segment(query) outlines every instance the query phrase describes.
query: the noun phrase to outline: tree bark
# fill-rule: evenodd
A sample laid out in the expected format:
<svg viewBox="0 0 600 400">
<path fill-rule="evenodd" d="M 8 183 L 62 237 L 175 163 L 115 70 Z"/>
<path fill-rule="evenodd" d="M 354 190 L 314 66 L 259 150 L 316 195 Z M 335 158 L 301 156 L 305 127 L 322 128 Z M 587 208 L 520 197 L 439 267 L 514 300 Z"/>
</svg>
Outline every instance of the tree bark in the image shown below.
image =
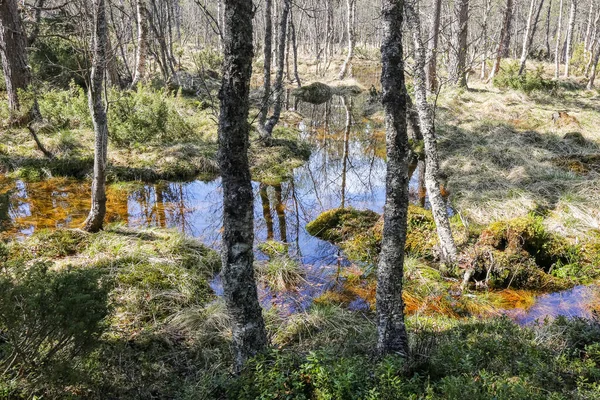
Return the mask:
<svg viewBox="0 0 600 400">
<path fill-rule="evenodd" d="M 438 51 L 440 27 L 441 13 L 441 7 L 442 3 L 441 0 L 434 0 L 434 9 L 432 26 L 431 31 L 431 38 L 429 43 L 428 54 L 429 60 L 427 66 L 427 90 L 432 93 L 436 92 L 438 88 L 437 75 L 437 55 Z"/>
<path fill-rule="evenodd" d="M 291 5 L 291 0 L 284 0 L 284 6 L 281 12 L 278 35 L 277 64 L 277 70 L 274 89 L 274 108 L 273 113 L 268 119 L 265 124 L 259 124 L 259 130 L 262 140 L 267 142 L 271 140 L 273 130 L 280 118 L 283 102 L 283 79 L 285 67 L 285 62 L 287 27 L 288 18 Z"/>
<path fill-rule="evenodd" d="M 84 224 L 83 229 L 89 232 L 97 232 L 102 229 L 106 210 L 106 172 L 108 137 L 108 127 L 106 110 L 102 98 L 104 87 L 104 79 L 106 74 L 108 31 L 106 17 L 105 0 L 93 0 L 94 13 L 93 58 L 88 98 L 89 107 L 94 127 L 95 139 L 94 172 L 92 187 L 91 210 Z"/>
<path fill-rule="evenodd" d="M 533 40 L 535 32 L 539 18 L 544 2 L 544 0 L 540 0 L 536 7 L 537 0 L 531 0 L 530 8 L 525 33 L 523 39 L 523 44 L 518 75 L 522 75 L 525 70 L 526 63 Z"/>
<path fill-rule="evenodd" d="M 265 0 L 265 28 L 263 52 L 263 94 L 261 107 L 258 118 L 258 125 L 261 130 L 265 126 L 270 106 L 271 88 L 271 75 L 272 53 L 272 0 Z"/>
<path fill-rule="evenodd" d="M 496 57 L 490 78 L 493 79 L 494 76 L 498 74 L 502 58 L 508 57 L 509 53 L 511 28 L 513 16 L 513 0 L 507 0 L 504 15 L 503 23 L 501 31 L 500 36 Z"/>
<path fill-rule="evenodd" d="M 347 0 L 347 24 L 348 46 L 348 53 L 346 58 L 342 67 L 338 78 L 341 80 L 345 78 L 351 68 L 351 64 L 353 59 L 356 41 L 355 29 L 356 7 L 356 0 Z"/>
<path fill-rule="evenodd" d="M 564 0 L 560 0 L 559 11 L 558 23 L 555 50 L 555 79 L 558 79 L 560 74 L 560 45 L 562 29 L 563 10 Z"/>
<path fill-rule="evenodd" d="M 452 37 L 452 41 L 449 62 L 449 79 L 450 83 L 462 87 L 467 87 L 466 64 L 466 59 L 468 47 L 468 33 L 469 11 L 469 0 L 456 0 L 454 10 L 454 16 L 455 20 L 453 24 Z"/>
<path fill-rule="evenodd" d="M 27 37 L 22 24 L 19 14 L 17 0 L 4 0 L 0 2 L 0 49 L 8 99 L 9 110 L 11 114 L 11 118 L 15 116 L 20 109 L 19 95 L 17 91 L 26 89 L 31 81 L 31 72 L 28 65 L 27 58 Z"/>
<path fill-rule="evenodd" d="M 248 158 L 249 136 L 249 93 L 252 71 L 253 49 L 253 0 L 225 0 L 224 55 L 222 86 L 219 94 L 220 104 L 219 129 L 219 149 L 218 156 L 222 179 L 223 195 L 223 230 L 222 275 L 225 299 L 232 322 L 232 334 L 235 370 L 239 372 L 247 359 L 255 355 L 267 346 L 267 336 L 258 297 L 253 265 L 254 258 L 253 253 L 253 193 Z"/>
<path fill-rule="evenodd" d="M 425 48 L 422 42 L 418 0 L 405 0 L 405 6 L 408 25 L 412 33 L 415 56 L 414 57 L 413 81 L 415 93 L 416 108 L 419 115 L 419 120 L 425 148 L 425 182 L 437 231 L 440 246 L 442 262 L 452 264 L 456 261 L 457 251 L 448 217 L 446 202 L 441 194 L 439 179 L 439 172 L 440 168 L 433 114 L 427 99 L 425 68 Z"/>
<path fill-rule="evenodd" d="M 571 0 L 571 6 L 570 10 L 568 30 L 567 32 L 566 47 L 565 68 L 564 77 L 569 77 L 570 73 L 570 65 L 572 52 L 573 32 L 574 34 L 575 21 L 577 9 L 577 0 Z"/>
<path fill-rule="evenodd" d="M 148 17 L 147 13 L 146 0 L 136 0 L 136 7 L 138 36 L 135 69 L 133 81 L 131 86 L 135 87 L 138 83 L 144 79 L 146 69 L 148 49 Z"/>
<path fill-rule="evenodd" d="M 407 357 L 409 352 L 408 341 L 404 319 L 404 304 L 402 299 L 404 252 L 407 227 L 408 197 L 408 164 L 410 153 L 408 144 L 406 114 L 407 113 L 402 38 L 403 0 L 383 0 L 382 9 L 382 17 L 384 36 L 381 48 L 382 70 L 381 82 L 382 86 L 382 102 L 385 114 L 387 158 L 386 199 L 384 210 L 384 226 L 381 251 L 378 266 L 376 300 L 378 340 L 377 347 L 379 355 L 398 354 Z"/>
</svg>

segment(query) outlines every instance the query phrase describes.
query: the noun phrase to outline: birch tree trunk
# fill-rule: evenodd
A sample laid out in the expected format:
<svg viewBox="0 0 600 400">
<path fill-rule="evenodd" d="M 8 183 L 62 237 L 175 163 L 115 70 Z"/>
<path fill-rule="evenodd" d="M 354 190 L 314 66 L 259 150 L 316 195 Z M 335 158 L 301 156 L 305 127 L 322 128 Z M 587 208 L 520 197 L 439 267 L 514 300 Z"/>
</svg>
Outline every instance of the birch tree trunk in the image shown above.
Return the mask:
<svg viewBox="0 0 600 400">
<path fill-rule="evenodd" d="M 450 83 L 462 87 L 467 87 L 466 66 L 466 61 L 468 42 L 469 0 L 456 0 L 454 8 L 454 18 L 455 20 L 453 24 L 451 46 L 448 69 Z"/>
<path fill-rule="evenodd" d="M 27 58 L 27 38 L 19 14 L 18 5 L 17 0 L 1 0 L 0 5 L 0 50 L 4 75 L 5 79 L 9 110 L 12 118 L 17 114 L 20 109 L 20 105 L 18 91 L 26 89 L 31 81 L 31 72 L 28 65 Z"/>
<path fill-rule="evenodd" d="M 260 130 L 265 126 L 270 106 L 271 86 L 271 75 L 272 53 L 272 0 L 265 0 L 265 28 L 263 54 L 263 94 L 261 107 L 258 118 L 258 125 Z"/>
<path fill-rule="evenodd" d="M 437 91 L 438 82 L 437 81 L 437 55 L 438 51 L 440 27 L 441 13 L 441 7 L 442 3 L 441 0 L 434 0 L 434 6 L 433 19 L 431 31 L 431 36 L 429 44 L 428 53 L 429 60 L 427 66 L 427 90 L 432 93 Z"/>
<path fill-rule="evenodd" d="M 555 79 L 558 79 L 560 74 L 560 47 L 562 28 L 563 10 L 564 0 L 560 0 L 558 22 L 557 33 L 555 51 Z"/>
<path fill-rule="evenodd" d="M 354 55 L 355 46 L 356 42 L 355 28 L 356 0 L 347 0 L 347 24 L 348 46 L 348 53 L 340 72 L 339 77 L 340 80 L 344 79 L 348 73 L 349 69 L 351 69 L 351 65 Z"/>
<path fill-rule="evenodd" d="M 262 140 L 267 142 L 271 140 L 273 130 L 280 118 L 283 102 L 283 79 L 285 67 L 286 40 L 287 26 L 289 13 L 291 6 L 291 0 L 284 0 L 284 5 L 281 13 L 278 33 L 277 68 L 274 91 L 274 108 L 273 113 L 268 119 L 264 125 L 259 125 L 259 129 Z"/>
<path fill-rule="evenodd" d="M 412 34 L 414 50 L 414 62 L 413 79 L 415 94 L 415 99 L 425 150 L 425 182 L 437 231 L 441 252 L 442 262 L 451 264 L 456 261 L 457 249 L 452 234 L 445 201 L 441 194 L 439 179 L 439 159 L 432 111 L 427 99 L 425 68 L 425 48 L 422 42 L 418 0 L 405 0 L 405 6 L 408 25 Z"/>
<path fill-rule="evenodd" d="M 106 16 L 105 0 L 93 0 L 94 21 L 93 44 L 93 59 L 88 97 L 89 107 L 93 123 L 95 135 L 94 162 L 94 174 L 92 184 L 91 209 L 82 229 L 89 232 L 97 232 L 102 229 L 106 210 L 106 172 L 108 137 L 108 127 L 106 110 L 103 101 L 104 81 L 106 73 L 108 37 L 108 32 Z"/>
<path fill-rule="evenodd" d="M 526 63 L 533 40 L 535 33 L 540 14 L 545 0 L 540 0 L 536 7 L 537 0 L 531 0 L 531 2 L 527 24 L 523 39 L 523 44 L 518 75 L 522 75 L 525 70 Z"/>
<path fill-rule="evenodd" d="M 577 0 L 571 0 L 571 6 L 570 10 L 568 30 L 567 32 L 566 47 L 565 68 L 564 77 L 569 77 L 570 73 L 570 65 L 572 52 L 573 32 L 574 34 L 575 21 L 577 9 Z"/>
<path fill-rule="evenodd" d="M 408 356 L 408 341 L 404 319 L 404 304 L 402 298 L 404 251 L 406 239 L 408 203 L 408 164 L 410 153 L 408 144 L 406 114 L 406 94 L 404 80 L 404 67 L 402 38 L 403 0 L 382 0 L 382 17 L 384 36 L 381 48 L 382 68 L 382 99 L 385 115 L 387 158 L 386 199 L 384 210 L 384 226 L 381 251 L 378 266 L 376 300 L 378 340 L 377 348 L 379 355 L 394 354 Z"/>
<path fill-rule="evenodd" d="M 501 60 L 508 56 L 510 44 L 510 35 L 513 16 L 513 0 L 507 0 L 504 15 L 503 23 L 501 31 L 496 57 L 490 78 L 491 80 L 496 75 L 497 75 L 500 69 Z"/>
<path fill-rule="evenodd" d="M 147 13 L 146 0 L 136 0 L 136 6 L 138 38 L 137 45 L 136 59 L 134 76 L 131 87 L 134 87 L 144 79 L 146 69 L 148 50 L 148 17 Z"/>
<path fill-rule="evenodd" d="M 224 55 L 222 86 L 219 94 L 220 104 L 219 129 L 219 149 L 218 156 L 222 179 L 223 195 L 223 229 L 222 274 L 224 293 L 228 311 L 232 321 L 232 334 L 235 370 L 239 372 L 247 359 L 255 355 L 267 346 L 267 336 L 258 297 L 253 265 L 253 242 L 254 238 L 253 223 L 253 192 L 248 160 L 249 134 L 249 93 L 252 71 L 253 49 L 253 0 L 225 0 Z"/>
</svg>

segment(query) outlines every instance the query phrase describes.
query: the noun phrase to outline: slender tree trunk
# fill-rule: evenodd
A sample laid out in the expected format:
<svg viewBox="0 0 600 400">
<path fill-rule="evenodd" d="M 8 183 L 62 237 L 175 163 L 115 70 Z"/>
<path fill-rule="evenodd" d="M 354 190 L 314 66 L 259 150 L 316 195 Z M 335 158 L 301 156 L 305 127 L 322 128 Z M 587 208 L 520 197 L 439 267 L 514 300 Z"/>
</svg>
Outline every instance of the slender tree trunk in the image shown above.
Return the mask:
<svg viewBox="0 0 600 400">
<path fill-rule="evenodd" d="M 263 94 L 261 107 L 258 118 L 258 124 L 260 129 L 265 126 L 270 106 L 271 88 L 272 40 L 272 0 L 265 0 L 265 29 L 263 53 L 264 60 L 263 64 Z"/>
<path fill-rule="evenodd" d="M 17 91 L 26 89 L 31 81 L 31 72 L 28 65 L 27 58 L 27 38 L 19 14 L 18 5 L 17 0 L 2 0 L 0 3 L 0 49 L 8 99 L 9 110 L 11 114 L 11 118 L 14 118 L 20 109 L 19 95 Z"/>
<path fill-rule="evenodd" d="M 356 0 L 347 0 L 347 24 L 348 46 L 348 53 L 339 75 L 339 79 L 341 80 L 345 78 L 351 68 L 351 64 L 353 59 L 356 41 L 355 27 L 356 9 Z"/>
<path fill-rule="evenodd" d="M 255 355 L 267 346 L 267 336 L 258 297 L 253 265 L 253 242 L 254 238 L 253 225 L 253 192 L 248 160 L 249 134 L 250 127 L 248 122 L 249 106 L 249 92 L 252 73 L 253 47 L 253 0 L 225 0 L 224 55 L 222 86 L 219 94 L 220 104 L 219 131 L 219 151 L 218 156 L 222 179 L 223 195 L 223 230 L 222 275 L 225 298 L 229 314 L 232 320 L 232 334 L 235 369 L 239 372 L 247 359 Z"/>
<path fill-rule="evenodd" d="M 436 224 L 441 253 L 442 262 L 452 264 L 456 261 L 457 249 L 453 238 L 447 211 L 446 203 L 441 193 L 439 178 L 439 160 L 435 130 L 432 111 L 427 99 L 425 67 L 426 63 L 425 47 L 422 42 L 418 0 L 405 0 L 405 6 L 408 26 L 412 32 L 414 51 L 414 60 L 413 79 L 415 94 L 416 108 L 419 115 L 419 120 L 425 148 L 425 181 L 434 219 Z"/>
<path fill-rule="evenodd" d="M 507 0 L 504 15 L 503 23 L 501 31 L 500 36 L 496 57 L 490 78 L 493 79 L 494 76 L 498 74 L 502 58 L 508 57 L 509 53 L 511 28 L 513 16 L 513 0 Z"/>
<path fill-rule="evenodd" d="M 590 0 L 590 7 L 588 15 L 586 31 L 584 39 L 584 56 L 587 56 L 588 51 L 589 53 L 589 48 L 592 31 L 592 26 L 594 10 L 594 0 Z"/>
<path fill-rule="evenodd" d="M 290 8 L 290 17 L 289 15 L 290 23 L 290 27 L 291 43 L 293 51 L 293 58 L 294 58 L 293 62 L 294 78 L 296 82 L 297 87 L 301 87 L 301 82 L 298 69 L 298 44 L 296 34 L 296 27 L 294 21 L 292 12 L 292 8 Z"/>
<path fill-rule="evenodd" d="M 88 98 L 90 111 L 94 127 L 95 137 L 94 172 L 92 187 L 91 210 L 84 224 L 83 229 L 89 232 L 97 232 L 101 230 L 106 212 L 106 173 L 108 138 L 108 127 L 106 110 L 103 102 L 104 80 L 106 72 L 108 39 L 108 32 L 106 16 L 105 0 L 93 0 L 94 14 L 93 59 Z"/>
<path fill-rule="evenodd" d="M 438 88 L 437 75 L 437 57 L 439 41 L 442 0 L 434 0 L 434 8 L 432 25 L 428 51 L 427 78 L 427 90 L 432 93 L 436 92 Z"/>
<path fill-rule="evenodd" d="M 378 266 L 376 300 L 378 340 L 377 348 L 380 355 L 393 354 L 408 356 L 408 341 L 404 319 L 404 304 L 402 299 L 404 250 L 406 239 L 408 204 L 408 164 L 410 153 L 408 144 L 406 114 L 407 113 L 402 38 L 403 0 L 382 0 L 382 18 L 384 37 L 381 48 L 382 68 L 382 102 L 385 114 L 387 156 L 386 201 L 384 211 L 384 226 L 381 251 Z"/>
<path fill-rule="evenodd" d="M 597 48 L 599 38 L 598 37 L 598 24 L 600 21 L 600 9 L 596 14 L 593 24 L 593 31 L 591 41 L 590 50 L 590 56 L 588 61 L 586 65 L 585 72 L 584 74 L 586 78 L 590 78 L 590 70 L 595 57 L 595 51 L 597 51 L 596 46 Z M 589 85 L 589 80 L 588 83 Z"/>
<path fill-rule="evenodd" d="M 485 79 L 487 71 L 487 58 L 488 54 L 487 51 L 488 45 L 487 41 L 488 25 L 488 21 L 491 10 L 491 0 L 486 0 L 485 4 L 485 8 L 482 26 L 482 38 L 483 46 L 482 53 L 481 68 L 480 79 L 483 80 Z"/>
<path fill-rule="evenodd" d="M 523 39 L 523 44 L 520 62 L 519 73 L 517 74 L 521 75 L 525 72 L 526 63 L 533 40 L 535 32 L 539 18 L 544 2 L 544 0 L 540 0 L 536 7 L 537 0 L 531 0 L 529 14 L 526 28 Z"/>
<path fill-rule="evenodd" d="M 589 79 L 587 85 L 587 89 L 590 90 L 594 89 L 595 79 L 597 73 L 597 69 L 598 63 L 600 59 L 600 46 L 596 46 L 596 48 L 594 51 L 592 64 L 592 68 Z"/>
<path fill-rule="evenodd" d="M 468 42 L 469 0 L 456 0 L 454 10 L 454 16 L 455 20 L 453 24 L 452 37 L 452 41 L 449 62 L 449 79 L 450 83 L 462 87 L 467 87 L 466 62 Z"/>
<path fill-rule="evenodd" d="M 568 27 L 567 36 L 565 64 L 565 68 L 564 77 L 569 77 L 570 73 L 570 66 L 572 51 L 573 35 L 574 31 L 576 14 L 577 10 L 577 0 L 571 0 L 571 5 L 569 19 L 569 23 Z"/>
<path fill-rule="evenodd" d="M 284 6 L 281 12 L 279 28 L 277 60 L 277 70 L 274 91 L 274 108 L 273 113 L 266 122 L 265 124 L 260 126 L 259 128 L 261 139 L 268 142 L 272 137 L 272 133 L 274 128 L 279 121 L 283 103 L 283 78 L 285 67 L 286 39 L 287 23 L 292 0 L 284 0 Z"/>
<path fill-rule="evenodd" d="M 552 4 L 552 0 L 550 0 L 549 3 L 548 10 L 547 8 L 546 29 L 545 41 L 546 49 L 546 57 L 549 61 L 551 58 L 550 37 L 550 26 L 551 18 Z"/>
<path fill-rule="evenodd" d="M 132 82 L 132 87 L 135 87 L 138 83 L 144 79 L 146 69 L 148 49 L 148 21 L 146 0 L 136 0 L 137 27 L 138 35 L 134 78 Z"/>
<path fill-rule="evenodd" d="M 564 0 L 560 0 L 559 11 L 558 23 L 555 50 L 555 79 L 559 79 L 560 71 L 560 47 L 562 28 L 563 10 Z"/>
</svg>

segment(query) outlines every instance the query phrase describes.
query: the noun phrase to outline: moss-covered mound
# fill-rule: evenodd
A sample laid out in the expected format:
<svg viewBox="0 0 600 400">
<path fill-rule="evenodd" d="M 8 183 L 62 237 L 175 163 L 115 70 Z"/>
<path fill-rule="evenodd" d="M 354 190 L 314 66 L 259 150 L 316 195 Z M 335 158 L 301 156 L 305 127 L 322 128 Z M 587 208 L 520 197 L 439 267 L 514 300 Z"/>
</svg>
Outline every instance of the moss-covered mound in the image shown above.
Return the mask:
<svg viewBox="0 0 600 400">
<path fill-rule="evenodd" d="M 322 104 L 330 100 L 334 93 L 333 89 L 329 86 L 323 83 L 319 82 L 315 82 L 313 83 L 293 90 L 292 93 L 295 97 L 302 101 L 313 104 Z"/>
<path fill-rule="evenodd" d="M 229 348 L 224 336 L 205 327 L 205 320 L 210 317 L 202 311 L 215 297 L 208 283 L 220 266 L 220 259 L 217 253 L 195 240 L 173 231 L 151 229 L 133 230 L 118 226 L 109 226 L 106 230 L 97 234 L 90 234 L 77 230 L 42 231 L 21 242 L 13 242 L 6 245 L 7 261 L 3 261 L 0 254 L 0 263 L 8 265 L 35 265 L 42 262 L 52 271 L 73 271 L 80 275 L 93 271 L 100 273 L 110 290 L 107 297 L 110 313 L 102 323 L 103 334 L 90 346 L 68 360 L 74 369 L 70 374 L 59 368 L 47 374 L 38 368 L 43 375 L 33 380 L 19 378 L 18 365 L 14 365 L 15 388 L 9 390 L 3 386 L 0 375 L 0 393 L 9 393 L 9 398 L 20 398 L 19 390 L 48 392 L 54 384 L 61 388 L 68 386 L 68 392 L 48 398 L 81 397 L 76 393 L 97 393 L 91 398 L 172 398 L 184 381 L 194 376 L 194 371 L 206 363 L 210 365 L 229 359 Z M 34 292 L 31 299 L 23 294 L 22 307 L 27 308 L 51 305 L 37 305 Z M 85 294 L 72 293 L 82 301 L 86 299 Z M 210 340 L 211 350 L 205 353 L 206 340 Z M 0 343 L 0 364 L 2 360 L 4 344 Z M 88 329 L 83 322 L 77 329 L 84 331 Z M 189 330 L 189 323 L 196 327 Z"/>
<path fill-rule="evenodd" d="M 381 242 L 383 234 L 383 220 L 379 214 L 369 210 L 360 211 L 350 208 L 329 210 L 323 213 L 316 219 L 305 226 L 308 233 L 321 239 L 330 241 L 340 246 L 349 259 L 356 262 L 368 264 L 375 264 L 381 249 Z M 410 205 L 408 210 L 406 248 L 407 254 L 419 257 L 431 258 L 435 256 L 435 247 L 438 240 L 434 221 L 431 212 L 420 207 Z M 458 241 L 462 243 L 466 238 L 466 231 L 458 221 L 452 221 Z"/>
<path fill-rule="evenodd" d="M 311 149 L 308 143 L 301 140 L 296 130 L 281 127 L 277 127 L 274 131 L 272 140 L 265 144 L 257 140 L 252 141 L 249 154 L 252 178 L 253 180 L 271 185 L 277 185 L 289 179 L 293 176 L 294 169 L 303 165 L 310 157 L 311 153 Z"/>
<path fill-rule="evenodd" d="M 539 290 L 558 290 L 572 285 L 577 281 L 585 281 L 594 273 L 582 257 L 581 248 L 554 234 L 547 231 L 543 224 L 542 217 L 529 216 L 500 221 L 493 223 L 483 230 L 476 244 L 463 253 L 463 260 L 466 260 L 467 268 L 474 269 L 474 280 L 484 282 L 486 286 L 524 288 Z"/>
</svg>

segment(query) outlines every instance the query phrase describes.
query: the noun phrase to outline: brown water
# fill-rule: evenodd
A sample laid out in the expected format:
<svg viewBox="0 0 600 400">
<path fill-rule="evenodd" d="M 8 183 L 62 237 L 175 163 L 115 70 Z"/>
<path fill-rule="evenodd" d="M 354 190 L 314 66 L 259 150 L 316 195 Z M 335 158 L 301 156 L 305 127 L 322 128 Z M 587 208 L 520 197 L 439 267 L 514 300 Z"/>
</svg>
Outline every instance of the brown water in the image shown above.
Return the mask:
<svg viewBox="0 0 600 400">
<path fill-rule="evenodd" d="M 306 272 L 306 281 L 293 291 L 277 294 L 263 286 L 260 291 L 261 301 L 264 307 L 275 306 L 290 312 L 306 309 L 317 296 L 341 283 L 337 278 L 340 269 L 350 265 L 336 246 L 308 235 L 304 226 L 325 210 L 345 206 L 382 212 L 385 196 L 385 134 L 381 123 L 363 116 L 361 100 L 335 99 L 324 105 L 299 104 L 296 111 L 302 115 L 297 124 L 303 138 L 312 144 L 313 150 L 310 160 L 303 166 L 294 171 L 293 178 L 279 185 L 268 185 L 255 182 L 255 230 L 257 243 L 271 238 L 290 243 L 290 254 L 302 263 Z M 153 227 L 174 228 L 198 238 L 211 247 L 218 248 L 220 243 L 222 191 L 220 179 L 209 182 L 163 182 L 155 184 L 135 183 L 109 186 L 107 195 L 108 221 L 122 223 L 130 227 Z M 31 183 L 0 177 L 0 236 L 23 238 L 40 229 L 73 228 L 80 227 L 87 215 L 90 205 L 90 183 L 60 178 Z M 558 314 L 589 317 L 592 303 L 598 303 L 591 288 L 579 287 L 569 291 L 539 297 L 536 303 L 526 311 L 520 310 L 507 312 L 517 321 L 524 324 Z M 411 179 L 411 202 L 428 206 L 420 171 L 417 167 Z M 368 309 L 369 305 L 360 294 L 350 304 L 351 309 Z M 211 285 L 217 294 L 222 291 L 220 280 L 217 276 Z M 257 260 L 265 260 L 265 256 L 257 251 Z"/>
</svg>

